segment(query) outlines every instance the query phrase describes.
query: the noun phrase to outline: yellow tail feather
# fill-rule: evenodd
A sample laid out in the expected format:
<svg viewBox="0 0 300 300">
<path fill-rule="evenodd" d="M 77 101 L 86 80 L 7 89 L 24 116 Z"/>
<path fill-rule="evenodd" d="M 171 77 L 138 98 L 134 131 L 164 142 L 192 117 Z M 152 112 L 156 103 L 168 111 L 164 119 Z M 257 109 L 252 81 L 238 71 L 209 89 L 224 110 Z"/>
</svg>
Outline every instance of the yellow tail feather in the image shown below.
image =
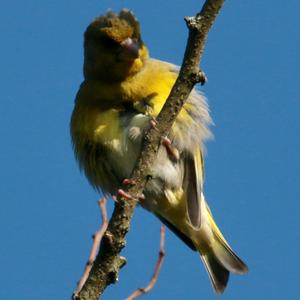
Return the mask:
<svg viewBox="0 0 300 300">
<path fill-rule="evenodd" d="M 238 274 L 243 274 L 247 272 L 248 268 L 246 264 L 236 255 L 227 242 L 214 221 L 210 211 L 208 209 L 209 222 L 210 220 L 212 230 L 213 232 L 214 239 L 212 244 L 211 249 L 215 256 L 218 261 L 229 271 Z"/>
</svg>

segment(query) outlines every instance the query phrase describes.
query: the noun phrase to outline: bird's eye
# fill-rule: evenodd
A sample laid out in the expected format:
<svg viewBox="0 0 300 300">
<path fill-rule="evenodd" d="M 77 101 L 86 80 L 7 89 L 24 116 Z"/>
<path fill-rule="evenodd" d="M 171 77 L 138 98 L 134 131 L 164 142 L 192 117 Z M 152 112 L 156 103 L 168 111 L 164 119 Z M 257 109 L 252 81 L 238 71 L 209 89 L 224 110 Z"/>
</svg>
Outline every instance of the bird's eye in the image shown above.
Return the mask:
<svg viewBox="0 0 300 300">
<path fill-rule="evenodd" d="M 99 40 L 100 43 L 104 46 L 108 48 L 113 48 L 118 46 L 118 43 L 112 39 L 108 37 L 101 37 Z"/>
</svg>

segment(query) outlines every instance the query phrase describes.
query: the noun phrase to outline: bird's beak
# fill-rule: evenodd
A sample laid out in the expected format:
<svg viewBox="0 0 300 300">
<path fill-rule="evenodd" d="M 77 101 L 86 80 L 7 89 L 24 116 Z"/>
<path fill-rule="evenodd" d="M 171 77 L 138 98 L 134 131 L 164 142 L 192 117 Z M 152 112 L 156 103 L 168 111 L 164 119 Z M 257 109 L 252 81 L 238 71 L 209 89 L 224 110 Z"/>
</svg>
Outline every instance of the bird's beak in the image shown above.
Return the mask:
<svg viewBox="0 0 300 300">
<path fill-rule="evenodd" d="M 126 52 L 130 57 L 131 58 L 135 59 L 139 57 L 139 47 L 138 42 L 130 38 L 128 38 L 121 42 L 121 46 Z"/>
</svg>

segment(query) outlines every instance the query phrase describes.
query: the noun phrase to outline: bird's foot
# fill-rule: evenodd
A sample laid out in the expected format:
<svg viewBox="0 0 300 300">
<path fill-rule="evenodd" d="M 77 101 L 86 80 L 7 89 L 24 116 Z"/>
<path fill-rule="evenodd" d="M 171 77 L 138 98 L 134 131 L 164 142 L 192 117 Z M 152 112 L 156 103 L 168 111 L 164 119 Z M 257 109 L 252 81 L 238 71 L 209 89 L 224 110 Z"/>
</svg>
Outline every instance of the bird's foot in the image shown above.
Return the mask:
<svg viewBox="0 0 300 300">
<path fill-rule="evenodd" d="M 173 148 L 171 140 L 167 137 L 163 137 L 162 140 L 162 145 L 165 147 L 168 154 L 171 160 L 176 162 L 177 161 L 179 160 L 179 154 L 178 150 L 174 147 Z"/>
<path fill-rule="evenodd" d="M 135 185 L 136 183 L 137 182 L 133 179 L 131 179 L 125 178 L 122 182 L 122 184 L 126 186 L 131 185 Z"/>
<path fill-rule="evenodd" d="M 133 198 L 130 194 L 126 193 L 123 189 L 118 189 L 117 194 L 117 195 L 122 197 L 126 199 L 127 200 L 135 200 L 134 197 Z"/>
<path fill-rule="evenodd" d="M 127 200 L 132 200 L 141 202 L 141 201 L 145 200 L 145 198 L 144 194 L 142 194 L 136 198 L 132 196 L 128 193 L 126 193 L 123 189 L 119 189 L 117 192 L 117 195 L 122 197 L 126 199 Z"/>
<path fill-rule="evenodd" d="M 154 128 L 157 126 L 158 122 L 155 117 L 151 117 L 150 122 L 151 127 Z"/>
</svg>

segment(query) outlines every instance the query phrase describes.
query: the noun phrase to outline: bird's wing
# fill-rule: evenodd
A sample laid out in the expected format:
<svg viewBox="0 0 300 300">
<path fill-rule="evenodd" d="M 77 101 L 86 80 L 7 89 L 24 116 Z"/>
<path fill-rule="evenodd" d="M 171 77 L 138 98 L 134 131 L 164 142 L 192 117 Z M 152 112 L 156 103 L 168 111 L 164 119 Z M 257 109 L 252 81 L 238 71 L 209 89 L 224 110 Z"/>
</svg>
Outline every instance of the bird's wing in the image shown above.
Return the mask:
<svg viewBox="0 0 300 300">
<path fill-rule="evenodd" d="M 187 232 L 194 232 L 199 230 L 201 225 L 201 221 L 205 221 L 205 211 L 202 210 L 206 207 L 201 201 L 204 201 L 202 195 L 203 167 L 203 162 L 201 153 L 199 148 L 193 153 L 186 151 L 182 153 L 180 158 L 182 167 L 180 168 L 183 174 L 182 184 L 180 189 L 182 192 L 178 191 L 178 193 L 175 191 L 169 193 L 165 193 L 165 195 L 171 203 L 176 203 L 163 213 L 163 209 L 155 211 L 155 213 L 164 224 L 171 230 L 186 244 L 193 250 L 197 249 L 189 233 Z M 172 198 L 177 196 L 177 203 Z"/>
<path fill-rule="evenodd" d="M 203 178 L 203 162 L 200 150 L 198 148 L 194 154 L 190 153 L 185 153 L 183 158 L 184 162 L 184 175 L 182 187 L 184 192 L 186 193 L 186 205 L 188 218 L 191 225 L 197 230 L 201 227 L 201 201 L 203 201 L 201 196 L 202 192 Z"/>
</svg>

